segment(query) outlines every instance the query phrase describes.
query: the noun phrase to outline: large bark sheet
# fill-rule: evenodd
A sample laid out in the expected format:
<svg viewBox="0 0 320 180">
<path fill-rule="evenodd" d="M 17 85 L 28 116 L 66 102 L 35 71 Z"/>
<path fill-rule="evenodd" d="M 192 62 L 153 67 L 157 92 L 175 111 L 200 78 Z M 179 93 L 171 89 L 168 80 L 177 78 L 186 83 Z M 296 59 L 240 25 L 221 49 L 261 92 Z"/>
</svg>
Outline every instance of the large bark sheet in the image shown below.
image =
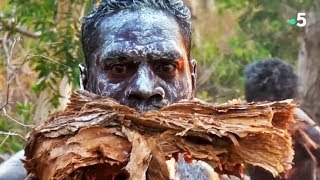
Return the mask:
<svg viewBox="0 0 320 180">
<path fill-rule="evenodd" d="M 228 103 L 217 105 L 212 105 L 198 100 L 182 101 L 157 110 L 141 113 L 119 103 L 111 98 L 98 96 L 85 91 L 77 91 L 71 96 L 69 106 L 64 110 L 54 114 L 42 125 L 34 129 L 30 134 L 29 141 L 26 147 L 26 157 L 25 166 L 31 179 L 81 179 L 85 178 L 92 179 L 111 179 L 117 176 L 123 177 L 127 176 L 131 179 L 142 179 L 146 176 L 150 179 L 169 179 L 169 173 L 165 161 L 176 154 L 186 152 L 195 159 L 202 160 L 214 167 L 216 172 L 226 174 L 240 175 L 243 166 L 248 164 L 262 167 L 270 172 L 275 176 L 287 169 L 291 168 L 293 154 L 291 137 L 287 130 L 293 119 L 293 111 L 297 104 L 289 101 L 243 104 L 237 101 L 232 101 Z"/>
</svg>

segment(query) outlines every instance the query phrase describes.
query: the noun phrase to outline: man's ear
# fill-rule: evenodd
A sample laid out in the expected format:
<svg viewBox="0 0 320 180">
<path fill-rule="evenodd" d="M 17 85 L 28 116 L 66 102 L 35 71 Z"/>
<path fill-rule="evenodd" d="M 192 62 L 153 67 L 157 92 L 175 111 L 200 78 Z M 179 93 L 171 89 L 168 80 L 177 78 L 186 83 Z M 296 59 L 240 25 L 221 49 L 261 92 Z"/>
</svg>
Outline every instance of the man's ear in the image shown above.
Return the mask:
<svg viewBox="0 0 320 180">
<path fill-rule="evenodd" d="M 193 98 L 195 96 L 196 84 L 197 73 L 196 69 L 197 61 L 194 59 L 192 59 L 190 63 L 191 65 L 191 71 L 192 87 L 192 94 Z"/>
<path fill-rule="evenodd" d="M 79 64 L 80 76 L 80 89 L 83 90 L 84 90 L 87 84 L 87 68 L 85 64 Z"/>
</svg>

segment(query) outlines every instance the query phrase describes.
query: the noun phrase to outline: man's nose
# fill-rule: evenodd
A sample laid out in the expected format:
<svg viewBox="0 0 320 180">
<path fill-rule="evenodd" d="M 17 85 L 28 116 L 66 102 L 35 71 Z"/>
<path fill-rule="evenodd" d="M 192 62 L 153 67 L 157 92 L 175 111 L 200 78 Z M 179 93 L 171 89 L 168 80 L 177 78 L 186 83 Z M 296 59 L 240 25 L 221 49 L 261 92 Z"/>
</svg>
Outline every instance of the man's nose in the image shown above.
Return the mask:
<svg viewBox="0 0 320 180">
<path fill-rule="evenodd" d="M 164 98 L 165 94 L 164 89 L 157 85 L 157 79 L 153 73 L 152 74 L 152 70 L 147 67 L 140 67 L 136 75 L 131 79 L 134 81 L 131 81 L 129 86 L 127 89 L 126 93 L 126 97 L 130 100 L 138 100 L 142 101 L 153 100 L 161 100 Z"/>
</svg>

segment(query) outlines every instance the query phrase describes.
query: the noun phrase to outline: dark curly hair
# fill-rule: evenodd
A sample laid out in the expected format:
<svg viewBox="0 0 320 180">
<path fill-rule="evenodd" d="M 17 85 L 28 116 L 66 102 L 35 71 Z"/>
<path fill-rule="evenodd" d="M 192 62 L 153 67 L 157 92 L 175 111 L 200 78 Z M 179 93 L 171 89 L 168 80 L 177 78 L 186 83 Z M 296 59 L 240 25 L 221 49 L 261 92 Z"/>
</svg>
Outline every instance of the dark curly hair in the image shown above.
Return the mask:
<svg viewBox="0 0 320 180">
<path fill-rule="evenodd" d="M 245 72 L 245 97 L 248 102 L 257 101 L 276 101 L 294 98 L 296 94 L 297 90 L 297 76 L 290 65 L 281 60 L 277 58 L 267 59 L 263 61 L 258 62 L 247 65 Z"/>
<path fill-rule="evenodd" d="M 188 8 L 184 4 L 182 0 L 102 0 L 97 8 L 92 11 L 82 19 L 82 38 L 83 50 L 86 54 L 91 48 L 87 44 L 91 35 L 92 30 L 98 25 L 102 17 L 104 17 L 125 9 L 135 9 L 145 7 L 156 9 L 160 9 L 173 15 L 176 19 L 181 29 L 183 37 L 185 41 L 185 45 L 189 54 L 191 46 L 191 14 Z M 190 56 L 190 54 L 187 55 Z"/>
</svg>

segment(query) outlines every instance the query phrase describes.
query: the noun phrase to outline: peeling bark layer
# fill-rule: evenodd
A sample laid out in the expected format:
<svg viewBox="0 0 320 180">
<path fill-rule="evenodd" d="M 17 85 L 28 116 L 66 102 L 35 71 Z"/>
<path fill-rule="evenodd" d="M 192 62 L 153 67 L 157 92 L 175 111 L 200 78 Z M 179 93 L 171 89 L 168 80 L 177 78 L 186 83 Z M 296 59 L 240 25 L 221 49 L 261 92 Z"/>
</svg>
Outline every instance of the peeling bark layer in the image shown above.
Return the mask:
<svg viewBox="0 0 320 180">
<path fill-rule="evenodd" d="M 216 172 L 223 174 L 230 174 L 240 176 L 243 165 L 252 165 L 259 166 L 269 171 L 275 176 L 287 169 L 291 168 L 293 154 L 291 138 L 287 130 L 293 119 L 293 111 L 297 104 L 289 101 L 242 104 L 236 101 L 218 105 L 213 105 L 197 100 L 179 102 L 157 110 L 140 113 L 109 98 L 95 95 L 85 91 L 78 91 L 73 94 L 66 109 L 54 114 L 42 125 L 36 128 L 31 132 L 26 150 L 26 157 L 25 166 L 31 179 L 74 179 L 112 179 L 116 177 L 134 179 L 142 179 L 146 176 L 150 179 L 169 179 L 169 173 L 164 161 L 178 153 L 186 153 L 194 159 L 202 160 L 214 167 Z"/>
</svg>

